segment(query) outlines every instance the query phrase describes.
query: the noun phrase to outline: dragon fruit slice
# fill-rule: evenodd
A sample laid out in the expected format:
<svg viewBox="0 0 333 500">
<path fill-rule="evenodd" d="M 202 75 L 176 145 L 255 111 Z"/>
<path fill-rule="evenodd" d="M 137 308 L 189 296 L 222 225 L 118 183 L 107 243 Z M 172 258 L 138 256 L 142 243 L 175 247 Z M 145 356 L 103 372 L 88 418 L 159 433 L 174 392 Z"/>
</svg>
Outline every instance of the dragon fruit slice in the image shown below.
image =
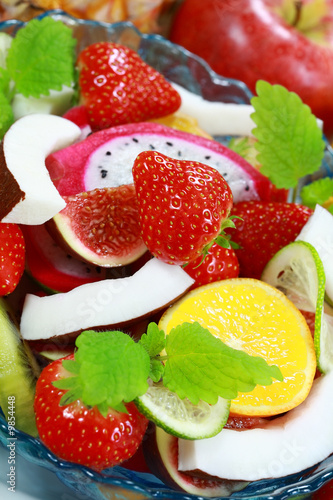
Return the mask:
<svg viewBox="0 0 333 500">
<path fill-rule="evenodd" d="M 49 155 L 46 160 L 46 165 L 53 181 L 59 192 L 63 197 L 98 188 L 115 187 L 133 182 L 132 171 L 134 160 L 139 153 L 146 150 L 155 150 L 174 158 L 193 160 L 209 165 L 217 169 L 223 176 L 231 187 L 235 203 L 241 201 L 257 199 L 270 200 L 274 189 L 270 181 L 236 153 L 216 141 L 212 140 L 151 122 L 144 122 L 136 124 L 129 124 L 99 131 L 90 135 L 84 140 Z"/>
</svg>

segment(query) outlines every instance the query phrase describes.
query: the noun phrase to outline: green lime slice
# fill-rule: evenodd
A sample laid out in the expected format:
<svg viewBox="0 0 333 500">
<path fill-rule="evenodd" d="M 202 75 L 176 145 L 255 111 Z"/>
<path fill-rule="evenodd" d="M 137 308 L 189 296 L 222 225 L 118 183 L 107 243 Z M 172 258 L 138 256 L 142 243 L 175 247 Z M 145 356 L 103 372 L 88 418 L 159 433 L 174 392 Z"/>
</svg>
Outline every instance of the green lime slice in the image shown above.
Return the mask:
<svg viewBox="0 0 333 500">
<path fill-rule="evenodd" d="M 269 262 L 264 269 L 261 279 L 282 291 L 294 304 L 298 309 L 315 313 L 314 343 L 317 359 L 317 363 L 319 370 L 323 373 L 329 372 L 333 367 L 333 321 L 332 310 L 324 303 L 325 295 L 325 274 L 323 264 L 316 249 L 310 243 L 298 240 L 281 249 Z"/>
<path fill-rule="evenodd" d="M 184 439 L 200 439 L 212 437 L 221 431 L 228 419 L 230 404 L 230 400 L 219 398 L 218 402 L 214 405 L 201 401 L 197 405 L 193 405 L 188 399 L 180 399 L 177 394 L 162 385 L 164 384 L 150 382 L 149 389 L 144 395 L 137 398 L 135 402 L 141 412 L 158 426 L 168 433 Z"/>
<path fill-rule="evenodd" d="M 4 299 L 0 299 L 0 404 L 9 425 L 32 435 L 36 436 L 37 432 L 33 407 L 36 381 L 39 374 L 39 369 L 33 356 L 27 344 L 22 340 L 18 326 L 12 313 Z"/>
</svg>

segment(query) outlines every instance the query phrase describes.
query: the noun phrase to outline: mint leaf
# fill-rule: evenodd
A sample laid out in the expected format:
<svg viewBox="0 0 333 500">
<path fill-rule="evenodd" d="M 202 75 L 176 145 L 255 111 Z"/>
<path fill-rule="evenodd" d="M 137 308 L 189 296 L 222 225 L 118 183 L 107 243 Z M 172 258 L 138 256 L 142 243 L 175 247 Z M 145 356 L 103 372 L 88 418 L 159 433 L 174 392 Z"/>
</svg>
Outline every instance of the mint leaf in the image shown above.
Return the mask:
<svg viewBox="0 0 333 500">
<path fill-rule="evenodd" d="M 198 404 L 200 399 L 210 404 L 215 404 L 219 396 L 226 399 L 232 399 L 237 397 L 238 392 L 247 392 L 253 390 L 257 384 L 268 385 L 272 384 L 272 378 L 283 380 L 282 374 L 277 366 L 270 367 L 263 358 L 249 356 L 245 352 L 230 348 L 204 328 L 198 322 L 192 324 L 184 323 L 171 330 L 166 339 L 166 347 L 167 359 L 163 379 L 164 385 L 174 392 L 182 399 L 186 397 L 194 404 Z"/>
<path fill-rule="evenodd" d="M 142 335 L 140 341 L 139 339 L 139 344 L 143 346 L 150 357 L 150 369 L 149 376 L 154 382 L 158 382 L 161 378 L 164 372 L 164 366 L 159 359 L 159 355 L 164 348 L 166 342 L 165 335 L 164 331 L 159 329 L 158 325 L 153 322 L 148 324 L 147 333 Z M 153 359 L 156 357 L 158 359 Z"/>
<path fill-rule="evenodd" d="M 166 343 L 165 334 L 162 329 L 161 331 L 157 324 L 153 322 L 148 324 L 147 333 L 142 335 L 139 342 L 146 350 L 150 357 L 154 357 L 160 354 L 164 348 Z"/>
<path fill-rule="evenodd" d="M 325 178 L 317 180 L 307 185 L 302 188 L 300 193 L 302 204 L 314 209 L 317 203 L 321 205 L 328 201 L 333 195 L 333 179 L 326 177 Z"/>
<path fill-rule="evenodd" d="M 258 95 L 252 98 L 251 102 L 255 110 L 251 117 L 257 126 L 252 132 L 258 141 L 255 145 L 259 153 L 257 158 L 261 166 L 260 172 L 265 175 L 279 188 L 289 189 L 296 186 L 300 178 L 313 173 L 320 167 L 324 154 L 325 144 L 315 117 L 308 106 L 303 103 L 297 94 L 290 92 L 281 85 L 272 85 L 262 80 L 257 82 L 256 90 Z"/>
<path fill-rule="evenodd" d="M 13 123 L 14 121 L 14 117 L 12 109 L 10 104 L 5 94 L 1 91 L 0 92 L 0 140 L 1 140 L 9 128 Z"/>
<path fill-rule="evenodd" d="M 80 398 L 86 406 L 98 406 L 103 411 L 109 407 L 119 411 L 125 411 L 124 402 L 128 402 L 145 393 L 148 387 L 148 378 L 150 367 L 150 359 L 145 349 L 128 335 L 119 331 L 99 332 L 89 330 L 80 334 L 76 341 L 75 364 L 66 362 L 64 366 L 67 370 L 72 371 L 76 375 L 54 382 L 54 385 L 59 388 L 69 390 L 64 396 L 61 404 L 67 404 Z"/>
<path fill-rule="evenodd" d="M 49 95 L 49 89 L 60 90 L 63 85 L 71 86 L 74 81 L 74 67 L 75 57 L 74 50 L 76 42 L 69 27 L 48 17 L 39 20 L 35 19 L 28 22 L 16 35 L 8 51 L 7 62 L 7 69 L 16 86 L 16 90 L 26 96 L 38 97 L 42 95 Z"/>
</svg>

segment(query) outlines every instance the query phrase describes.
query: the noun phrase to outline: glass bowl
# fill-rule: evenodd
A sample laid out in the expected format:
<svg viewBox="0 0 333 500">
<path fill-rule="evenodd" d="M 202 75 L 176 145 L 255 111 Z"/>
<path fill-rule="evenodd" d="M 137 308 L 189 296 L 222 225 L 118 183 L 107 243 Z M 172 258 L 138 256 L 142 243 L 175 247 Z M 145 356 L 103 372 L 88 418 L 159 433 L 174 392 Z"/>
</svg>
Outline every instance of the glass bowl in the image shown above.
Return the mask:
<svg viewBox="0 0 333 500">
<path fill-rule="evenodd" d="M 214 73 L 204 61 L 182 48 L 157 35 L 142 34 L 130 23 L 125 22 L 110 24 L 74 18 L 59 10 L 43 13 L 39 18 L 50 16 L 63 22 L 71 28 L 78 41 L 77 48 L 78 52 L 91 43 L 103 40 L 115 41 L 126 45 L 136 50 L 147 63 L 154 67 L 170 80 L 209 100 L 242 104 L 249 104 L 252 94 L 242 82 L 221 77 Z M 85 498 L 92 498 L 98 500 L 132 498 L 137 500 L 148 498 L 175 500 L 202 500 L 204 498 L 171 490 L 152 474 L 135 472 L 119 466 L 102 473 L 95 472 L 88 468 L 60 460 L 43 445 L 40 440 L 17 430 L 16 435 L 16 451 L 28 461 L 45 468 L 56 474 L 60 480 Z M 266 500 L 305 499 L 333 477 L 333 455 L 321 463 L 301 473 L 273 480 L 263 480 L 250 483 L 241 491 L 231 494 L 228 498 L 235 500 Z M 325 175 L 333 176 L 333 155 L 328 143 L 322 168 L 314 175 L 313 179 Z M 0 31 L 13 35 L 25 24 L 15 19 L 0 23 Z M 6 447 L 10 439 L 4 415 L 0 412 L 0 442 Z"/>
</svg>

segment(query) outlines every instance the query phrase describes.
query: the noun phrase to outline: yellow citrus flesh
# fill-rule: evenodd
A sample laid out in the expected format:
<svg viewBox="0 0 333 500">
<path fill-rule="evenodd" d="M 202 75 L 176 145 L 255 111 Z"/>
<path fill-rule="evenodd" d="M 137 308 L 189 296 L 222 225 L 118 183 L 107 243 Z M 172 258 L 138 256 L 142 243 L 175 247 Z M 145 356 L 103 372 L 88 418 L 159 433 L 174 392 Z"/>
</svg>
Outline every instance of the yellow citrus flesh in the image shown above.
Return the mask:
<svg viewBox="0 0 333 500">
<path fill-rule="evenodd" d="M 211 139 L 212 137 L 207 133 L 199 127 L 197 120 L 195 118 L 178 111 L 174 113 L 158 119 L 150 120 L 156 123 L 162 124 L 178 130 L 188 132 L 199 136 L 204 137 Z"/>
<path fill-rule="evenodd" d="M 274 287 L 258 280 L 243 278 L 238 278 L 216 282 L 194 289 L 169 308 L 161 318 L 159 325 L 167 334 L 180 323 L 197 321 L 225 343 L 233 348 L 240 349 L 251 355 L 263 357 L 271 365 L 278 365 L 284 377 L 283 382 L 274 380 L 271 386 L 256 386 L 252 392 L 239 394 L 231 403 L 230 412 L 241 415 L 250 415 L 267 416 L 279 414 L 289 410 L 302 402 L 310 391 L 316 370 L 316 359 L 312 336 L 303 316 L 287 297 Z"/>
</svg>

